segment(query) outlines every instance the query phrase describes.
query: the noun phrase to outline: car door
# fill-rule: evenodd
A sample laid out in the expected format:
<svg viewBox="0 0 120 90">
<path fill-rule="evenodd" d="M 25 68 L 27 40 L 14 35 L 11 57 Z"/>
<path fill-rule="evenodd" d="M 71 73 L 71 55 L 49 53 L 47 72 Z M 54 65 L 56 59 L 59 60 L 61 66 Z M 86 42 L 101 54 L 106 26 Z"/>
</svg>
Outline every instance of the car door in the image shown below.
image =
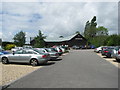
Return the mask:
<svg viewBox="0 0 120 90">
<path fill-rule="evenodd" d="M 24 52 L 21 50 L 19 50 L 10 55 L 9 56 L 8 58 L 10 62 L 19 62 L 20 60 L 20 55 Z"/>
<path fill-rule="evenodd" d="M 22 53 L 19 57 L 20 62 L 27 63 L 29 63 L 29 61 L 32 55 L 32 53 L 28 51 L 23 50 L 23 55 Z"/>
</svg>

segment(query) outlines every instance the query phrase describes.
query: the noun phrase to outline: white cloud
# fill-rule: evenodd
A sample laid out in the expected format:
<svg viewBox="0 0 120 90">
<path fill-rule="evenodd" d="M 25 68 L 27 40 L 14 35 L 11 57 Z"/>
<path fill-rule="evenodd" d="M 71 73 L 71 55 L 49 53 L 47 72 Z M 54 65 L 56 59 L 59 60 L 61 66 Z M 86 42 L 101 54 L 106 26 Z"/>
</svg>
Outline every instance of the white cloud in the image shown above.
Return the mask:
<svg viewBox="0 0 120 90">
<path fill-rule="evenodd" d="M 52 3 L 47 2 L 45 3 L 37 3 L 39 2 L 33 3 L 14 3 L 10 2 L 12 3 L 3 3 L 3 31 L 4 37 L 3 35 L 3 40 L 8 41 L 12 40 L 13 36 L 19 31 L 22 30 L 26 32 L 27 36 L 27 41 L 29 41 L 29 37 L 32 36 L 36 36 L 38 32 L 38 30 L 42 30 L 42 31 L 46 36 L 51 37 L 57 37 L 61 35 L 66 36 L 70 35 L 76 32 L 77 31 L 83 32 L 86 21 L 91 20 L 93 16 L 97 15 L 97 21 L 98 25 L 100 25 L 104 26 L 109 29 L 110 33 L 116 33 L 117 31 L 117 18 L 118 20 L 117 11 L 117 3 L 101 2 L 96 3 L 94 2 L 72 2 L 74 3 L 69 2 L 63 3 L 65 2 L 57 3 L 58 2 Z M 6 32 L 10 32 L 10 34 L 9 34 Z"/>
<path fill-rule="evenodd" d="M 93 1 L 98 2 L 118 2 L 120 0 L 0 0 L 3 2 L 95 2 Z"/>
</svg>

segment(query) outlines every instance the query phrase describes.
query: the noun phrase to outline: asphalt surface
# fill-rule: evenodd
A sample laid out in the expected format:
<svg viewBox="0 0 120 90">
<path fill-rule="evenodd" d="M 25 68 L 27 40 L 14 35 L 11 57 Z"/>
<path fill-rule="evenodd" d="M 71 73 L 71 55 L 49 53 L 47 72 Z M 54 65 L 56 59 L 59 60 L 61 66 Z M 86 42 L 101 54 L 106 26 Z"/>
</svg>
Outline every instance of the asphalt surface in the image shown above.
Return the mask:
<svg viewBox="0 0 120 90">
<path fill-rule="evenodd" d="M 42 68 L 41 68 L 34 72 L 18 80 L 11 84 L 10 85 L 8 88 L 118 88 L 118 68 L 113 65 L 107 61 L 96 55 L 97 54 L 90 50 L 74 50 L 67 54 L 67 55 L 62 57 L 62 60 L 55 61 L 51 61 L 51 64 L 46 65 Z"/>
</svg>

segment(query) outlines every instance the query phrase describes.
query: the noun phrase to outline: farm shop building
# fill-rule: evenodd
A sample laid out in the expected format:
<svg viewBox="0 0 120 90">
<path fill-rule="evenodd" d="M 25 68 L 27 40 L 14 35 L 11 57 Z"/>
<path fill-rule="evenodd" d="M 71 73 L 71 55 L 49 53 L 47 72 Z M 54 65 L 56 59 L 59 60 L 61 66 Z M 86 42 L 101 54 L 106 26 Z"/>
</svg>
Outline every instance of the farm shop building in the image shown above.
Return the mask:
<svg viewBox="0 0 120 90">
<path fill-rule="evenodd" d="M 56 45 L 69 45 L 67 46 L 71 47 L 75 45 L 79 46 L 83 45 L 84 47 L 87 43 L 87 40 L 80 34 L 75 34 L 67 37 L 61 38 L 55 38 L 51 39 L 47 37 L 48 38 L 44 39 L 46 48 L 47 47 L 50 47 Z M 34 38 L 30 38 L 30 43 L 32 46 L 36 43 L 35 42 Z"/>
</svg>

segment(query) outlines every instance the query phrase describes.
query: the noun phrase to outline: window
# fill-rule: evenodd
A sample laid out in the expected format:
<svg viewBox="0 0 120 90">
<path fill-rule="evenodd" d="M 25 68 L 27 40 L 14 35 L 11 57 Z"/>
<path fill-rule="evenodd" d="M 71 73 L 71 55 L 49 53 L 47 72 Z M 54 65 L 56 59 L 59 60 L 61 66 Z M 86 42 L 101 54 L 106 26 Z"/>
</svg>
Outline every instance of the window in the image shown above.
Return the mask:
<svg viewBox="0 0 120 90">
<path fill-rule="evenodd" d="M 26 51 L 25 54 L 37 54 L 35 52 L 31 51 Z"/>
<path fill-rule="evenodd" d="M 21 50 L 19 50 L 14 53 L 16 54 L 23 54 L 23 51 Z"/>
</svg>

